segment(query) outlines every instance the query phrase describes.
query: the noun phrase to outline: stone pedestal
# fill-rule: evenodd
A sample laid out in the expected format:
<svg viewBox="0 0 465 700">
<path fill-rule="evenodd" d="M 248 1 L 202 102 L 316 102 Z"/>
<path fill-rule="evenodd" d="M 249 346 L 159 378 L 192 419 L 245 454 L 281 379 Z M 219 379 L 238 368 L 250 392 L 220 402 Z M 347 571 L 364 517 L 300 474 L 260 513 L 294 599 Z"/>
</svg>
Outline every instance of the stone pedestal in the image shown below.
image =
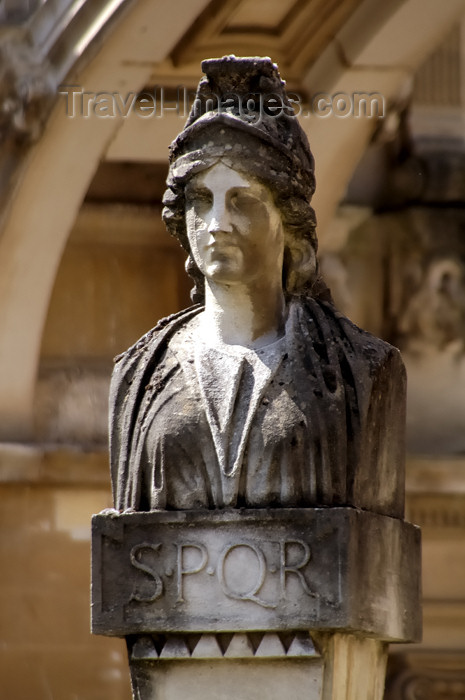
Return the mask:
<svg viewBox="0 0 465 700">
<path fill-rule="evenodd" d="M 236 700 L 299 698 L 329 700 L 369 700 L 382 699 L 387 642 L 416 641 L 420 636 L 420 537 L 418 528 L 400 520 L 350 508 L 311 508 L 303 509 L 156 512 L 93 516 L 92 630 L 98 634 L 126 636 L 135 700 L 174 700 L 178 698 Z"/>
</svg>

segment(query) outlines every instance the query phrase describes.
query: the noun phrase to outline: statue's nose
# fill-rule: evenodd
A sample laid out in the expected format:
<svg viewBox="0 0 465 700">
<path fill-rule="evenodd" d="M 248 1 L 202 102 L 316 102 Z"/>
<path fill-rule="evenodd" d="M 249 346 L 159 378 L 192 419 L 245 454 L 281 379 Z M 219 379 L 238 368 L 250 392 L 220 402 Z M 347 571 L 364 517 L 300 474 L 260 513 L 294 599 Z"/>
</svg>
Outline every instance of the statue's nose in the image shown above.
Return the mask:
<svg viewBox="0 0 465 700">
<path fill-rule="evenodd" d="M 232 230 L 231 218 L 226 205 L 222 203 L 214 203 L 212 209 L 210 222 L 208 228 L 209 233 L 227 232 L 231 232 Z"/>
</svg>

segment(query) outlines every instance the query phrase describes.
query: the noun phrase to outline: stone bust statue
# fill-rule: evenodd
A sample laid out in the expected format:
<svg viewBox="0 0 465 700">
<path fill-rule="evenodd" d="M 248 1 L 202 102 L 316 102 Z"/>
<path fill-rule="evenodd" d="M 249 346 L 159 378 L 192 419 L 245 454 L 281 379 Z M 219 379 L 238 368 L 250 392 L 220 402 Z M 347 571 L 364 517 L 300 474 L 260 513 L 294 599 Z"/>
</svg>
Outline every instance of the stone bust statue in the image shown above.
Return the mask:
<svg viewBox="0 0 465 700">
<path fill-rule="evenodd" d="M 352 506 L 398 517 L 403 515 L 405 374 L 398 350 L 356 327 L 334 308 L 329 293 L 317 275 L 315 217 L 309 202 L 315 187 L 313 161 L 308 141 L 292 111 L 276 66 L 269 59 L 224 57 L 202 63 L 206 77 L 200 82 L 194 106 L 185 128 L 172 145 L 163 216 L 169 230 L 188 252 L 187 270 L 195 282 L 192 307 L 162 321 L 116 361 L 110 395 L 110 449 L 115 509 L 124 510 L 255 508 L 276 507 Z"/>
</svg>

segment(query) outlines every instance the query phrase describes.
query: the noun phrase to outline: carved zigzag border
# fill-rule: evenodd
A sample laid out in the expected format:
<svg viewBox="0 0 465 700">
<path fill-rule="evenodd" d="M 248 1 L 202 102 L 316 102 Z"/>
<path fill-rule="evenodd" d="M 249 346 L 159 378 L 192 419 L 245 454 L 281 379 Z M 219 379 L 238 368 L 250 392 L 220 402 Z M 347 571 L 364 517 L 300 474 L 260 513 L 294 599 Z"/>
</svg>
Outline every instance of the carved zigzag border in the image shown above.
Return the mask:
<svg viewBox="0 0 465 700">
<path fill-rule="evenodd" d="M 132 661 L 158 661 L 180 659 L 205 659 L 276 658 L 322 658 L 309 634 L 304 631 L 285 633 L 268 632 L 262 633 L 212 633 L 176 635 L 140 635 L 128 639 L 128 646 L 129 656 Z"/>
</svg>

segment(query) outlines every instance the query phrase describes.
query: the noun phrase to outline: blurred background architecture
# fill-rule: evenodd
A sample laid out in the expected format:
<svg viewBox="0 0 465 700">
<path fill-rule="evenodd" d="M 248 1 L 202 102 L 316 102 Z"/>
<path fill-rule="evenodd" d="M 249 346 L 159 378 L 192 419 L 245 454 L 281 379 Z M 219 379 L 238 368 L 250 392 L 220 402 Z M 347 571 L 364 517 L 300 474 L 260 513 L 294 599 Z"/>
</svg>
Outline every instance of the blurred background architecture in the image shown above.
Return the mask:
<svg viewBox="0 0 465 700">
<path fill-rule="evenodd" d="M 315 156 L 321 268 L 338 305 L 355 322 L 400 347 L 408 369 L 407 518 L 423 527 L 424 643 L 391 649 L 386 692 L 387 700 L 465 700 L 465 0 L 78 0 L 0 0 L 0 492 L 0 695 L 7 700 L 127 700 L 130 695 L 124 644 L 116 640 L 89 636 L 89 547 L 91 514 L 111 505 L 107 459 L 107 393 L 113 358 L 161 318 L 190 304 L 183 252 L 165 231 L 160 217 L 169 143 L 183 126 L 189 100 L 201 75 L 200 60 L 227 54 L 272 56 L 287 80 Z M 332 108 L 318 114 L 319 96 Z M 366 95 L 378 94 L 378 113 Z"/>
</svg>

